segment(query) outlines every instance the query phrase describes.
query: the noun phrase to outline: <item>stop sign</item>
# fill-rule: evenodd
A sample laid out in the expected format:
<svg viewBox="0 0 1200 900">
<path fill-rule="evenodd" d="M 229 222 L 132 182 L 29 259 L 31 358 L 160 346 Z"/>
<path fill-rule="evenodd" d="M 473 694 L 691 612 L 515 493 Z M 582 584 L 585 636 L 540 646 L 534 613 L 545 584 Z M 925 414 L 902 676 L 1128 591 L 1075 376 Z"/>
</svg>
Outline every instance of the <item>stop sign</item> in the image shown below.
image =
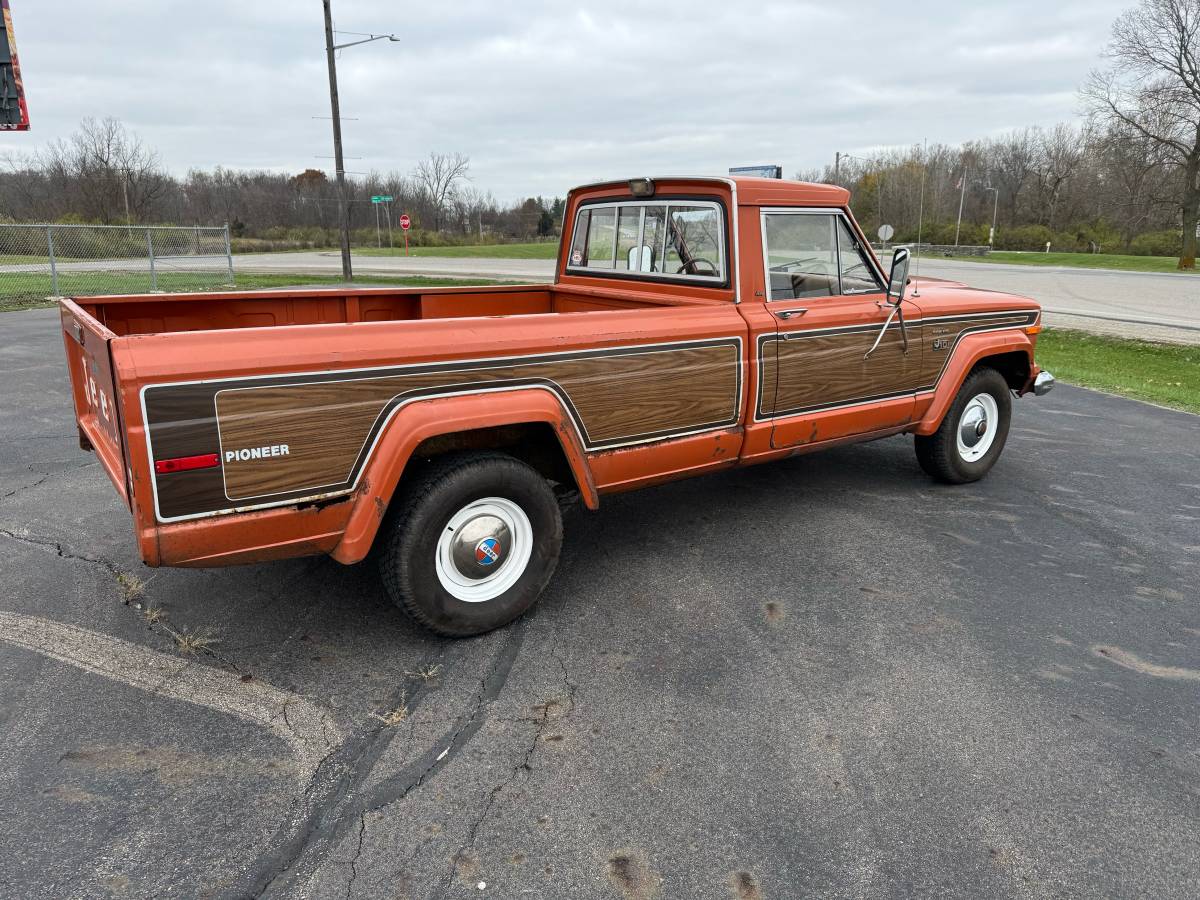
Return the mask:
<svg viewBox="0 0 1200 900">
<path fill-rule="evenodd" d="M 411 220 L 409 214 L 403 214 L 399 217 L 398 222 L 401 228 L 406 231 L 411 228 Z"/>
</svg>

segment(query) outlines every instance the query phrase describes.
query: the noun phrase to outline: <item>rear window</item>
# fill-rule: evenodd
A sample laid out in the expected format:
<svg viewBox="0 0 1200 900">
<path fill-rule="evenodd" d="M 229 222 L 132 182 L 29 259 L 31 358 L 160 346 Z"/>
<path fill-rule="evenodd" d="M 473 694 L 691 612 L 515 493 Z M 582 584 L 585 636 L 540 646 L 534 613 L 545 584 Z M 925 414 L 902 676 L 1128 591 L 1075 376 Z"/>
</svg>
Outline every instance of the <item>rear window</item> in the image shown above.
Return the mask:
<svg viewBox="0 0 1200 900">
<path fill-rule="evenodd" d="M 716 202 L 695 200 L 648 201 L 590 204 L 581 207 L 577 216 L 566 269 L 582 273 L 590 271 L 628 273 L 643 277 L 683 279 L 704 283 L 725 283 L 726 263 L 724 223 L 721 207 Z"/>
</svg>

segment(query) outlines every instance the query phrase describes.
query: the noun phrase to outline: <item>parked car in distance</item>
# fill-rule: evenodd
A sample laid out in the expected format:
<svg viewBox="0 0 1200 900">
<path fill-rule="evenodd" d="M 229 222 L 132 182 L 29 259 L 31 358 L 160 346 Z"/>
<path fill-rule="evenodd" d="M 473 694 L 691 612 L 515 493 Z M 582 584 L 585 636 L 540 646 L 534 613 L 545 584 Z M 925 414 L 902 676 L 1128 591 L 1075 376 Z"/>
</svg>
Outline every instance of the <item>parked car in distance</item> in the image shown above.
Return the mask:
<svg viewBox="0 0 1200 900">
<path fill-rule="evenodd" d="M 594 510 L 604 494 L 906 432 L 914 434 L 917 461 L 932 478 L 951 483 L 975 482 L 993 467 L 1007 440 L 1013 396 L 1049 391 L 1054 379 L 1033 361 L 1041 309 L 1033 300 L 931 279 L 908 279 L 908 251 L 899 249 L 886 273 L 850 213 L 848 193 L 840 187 L 754 178 L 643 178 L 580 187 L 569 194 L 555 280 L 546 286 L 338 289 L 63 299 L 61 316 L 81 445 L 95 452 L 133 516 L 141 557 L 151 566 L 216 566 L 322 553 L 355 564 L 377 546 L 384 583 L 395 602 L 436 633 L 465 637 L 506 624 L 531 607 L 553 576 L 562 540 L 561 501 L 575 497 Z"/>
</svg>

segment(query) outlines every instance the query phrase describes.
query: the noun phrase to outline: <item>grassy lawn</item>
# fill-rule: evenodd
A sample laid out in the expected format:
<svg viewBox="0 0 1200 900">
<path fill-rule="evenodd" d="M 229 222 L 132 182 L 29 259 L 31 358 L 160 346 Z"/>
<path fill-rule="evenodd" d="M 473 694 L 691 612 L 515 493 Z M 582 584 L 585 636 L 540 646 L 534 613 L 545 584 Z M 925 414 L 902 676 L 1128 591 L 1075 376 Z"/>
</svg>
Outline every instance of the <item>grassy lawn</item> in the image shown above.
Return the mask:
<svg viewBox="0 0 1200 900">
<path fill-rule="evenodd" d="M 1178 272 L 1176 257 L 1157 257 L 1109 254 L 1016 252 L 1012 251 L 994 251 L 983 257 L 961 256 L 952 259 L 970 262 L 1015 264 L 1035 266 L 1062 266 L 1095 269 L 1111 269 L 1148 272 Z M 1200 270 L 1189 270 L 1193 275 Z"/>
<path fill-rule="evenodd" d="M 522 259 L 553 259 L 557 257 L 558 246 L 557 242 L 527 243 L 437 247 L 410 247 L 410 255 L 420 257 L 491 258 Z M 398 248 L 385 248 L 355 247 L 352 253 L 357 256 L 403 256 L 405 252 L 402 246 Z"/>
<path fill-rule="evenodd" d="M 1046 329 L 1038 339 L 1036 356 L 1038 363 L 1062 381 L 1148 401 L 1165 406 L 1200 413 L 1200 346 L 1180 346 L 1098 336 L 1070 330 Z"/>
<path fill-rule="evenodd" d="M 87 272 L 76 275 L 59 275 L 59 291 L 66 296 L 81 296 L 107 294 L 150 293 L 149 275 L 136 273 Z M 49 275 L 12 275 L 0 278 L 0 312 L 52 306 L 45 298 L 51 293 Z M 248 290 L 310 285 L 337 286 L 343 284 L 338 276 L 283 274 L 244 274 L 238 273 L 236 289 Z M 508 283 L 484 279 L 460 279 L 414 276 L 358 276 L 354 280 L 355 285 L 377 286 L 432 287 L 499 284 Z M 226 291 L 235 289 L 220 283 L 216 277 L 191 274 L 162 273 L 157 279 L 160 290 L 173 292 L 196 291 Z"/>
</svg>

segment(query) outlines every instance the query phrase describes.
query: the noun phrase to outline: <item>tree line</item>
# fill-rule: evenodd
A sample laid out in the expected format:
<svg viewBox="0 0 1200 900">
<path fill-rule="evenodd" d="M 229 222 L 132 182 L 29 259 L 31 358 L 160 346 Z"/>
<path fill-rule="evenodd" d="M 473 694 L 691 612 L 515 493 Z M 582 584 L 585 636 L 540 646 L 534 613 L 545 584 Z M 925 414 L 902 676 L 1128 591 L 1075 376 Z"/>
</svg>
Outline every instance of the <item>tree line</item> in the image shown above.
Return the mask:
<svg viewBox="0 0 1200 900">
<path fill-rule="evenodd" d="M 311 169 L 295 174 L 222 168 L 189 171 L 184 177 L 174 177 L 164 167 L 158 154 L 114 118 L 84 120 L 76 132 L 26 157 L 9 159 L 0 174 L 0 221 L 206 225 L 228 222 L 241 250 L 337 245 L 338 197 L 336 183 L 321 170 Z M 557 237 L 565 202 L 560 198 L 532 197 L 504 206 L 469 180 L 470 158 L 456 153 L 432 153 L 409 173 L 371 174 L 346 180 L 350 220 L 355 244 L 376 244 L 376 215 L 385 236 L 387 220 L 407 212 L 415 224 L 410 236 L 417 244 L 552 240 Z M 370 198 L 389 195 L 393 201 L 377 209 Z M 401 234 L 392 221 L 394 237 Z"/>
<path fill-rule="evenodd" d="M 1105 67 L 1092 72 L 1079 93 L 1089 115 L 1082 123 L 1063 123 L 1049 129 L 1027 128 L 957 147 L 939 145 L 881 152 L 800 177 L 836 183 L 851 188 L 859 222 L 872 231 L 882 223 L 894 226 L 897 240 L 994 245 L 996 249 L 1130 252 L 1145 255 L 1179 256 L 1179 268 L 1194 268 L 1200 224 L 1200 0 L 1144 0 L 1115 21 Z"/>
</svg>

